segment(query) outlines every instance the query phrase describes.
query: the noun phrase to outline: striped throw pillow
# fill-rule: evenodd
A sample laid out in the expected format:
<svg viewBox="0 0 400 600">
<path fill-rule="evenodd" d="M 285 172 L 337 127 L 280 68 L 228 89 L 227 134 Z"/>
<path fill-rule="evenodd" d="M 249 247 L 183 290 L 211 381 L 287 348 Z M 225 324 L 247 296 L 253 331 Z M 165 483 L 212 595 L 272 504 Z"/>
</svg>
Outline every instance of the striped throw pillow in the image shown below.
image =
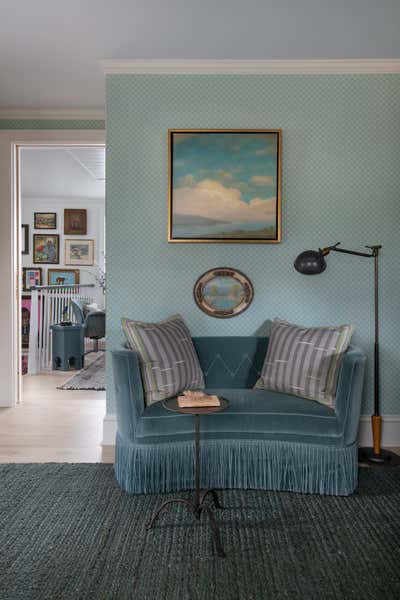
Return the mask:
<svg viewBox="0 0 400 600">
<path fill-rule="evenodd" d="M 204 379 L 200 364 L 188 329 L 181 315 L 175 315 L 168 319 L 157 323 L 147 323 L 135 321 L 125 318 L 121 319 L 123 331 L 131 348 L 138 353 L 145 395 L 145 401 L 147 405 L 177 395 L 185 389 L 191 389 L 204 388 Z"/>
<path fill-rule="evenodd" d="M 343 356 L 348 347 L 354 329 L 354 325 L 349 325 L 308 328 L 291 324 L 285 321 L 275 320 L 273 323 L 267 353 L 260 378 L 254 387 L 268 389 L 318 401 L 334 408 L 339 370 Z"/>
</svg>

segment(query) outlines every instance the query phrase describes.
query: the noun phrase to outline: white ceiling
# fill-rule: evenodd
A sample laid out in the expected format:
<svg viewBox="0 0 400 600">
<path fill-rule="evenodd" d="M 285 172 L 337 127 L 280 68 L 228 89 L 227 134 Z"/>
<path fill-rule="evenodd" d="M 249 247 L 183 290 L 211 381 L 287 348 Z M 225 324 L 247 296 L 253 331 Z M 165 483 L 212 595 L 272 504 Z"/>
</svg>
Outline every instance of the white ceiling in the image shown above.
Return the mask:
<svg viewBox="0 0 400 600">
<path fill-rule="evenodd" d="M 97 61 L 104 58 L 240 58 L 283 59 L 400 58 L 400 0 L 134 0 L 70 0 L 63 2 L 52 0 L 0 0 L 0 109 L 67 109 L 102 108 L 104 104 L 104 78 Z"/>
<path fill-rule="evenodd" d="M 40 148 L 21 148 L 21 198 L 31 198 L 56 201 L 65 199 L 74 200 L 97 200 L 105 197 L 105 147 Z"/>
</svg>

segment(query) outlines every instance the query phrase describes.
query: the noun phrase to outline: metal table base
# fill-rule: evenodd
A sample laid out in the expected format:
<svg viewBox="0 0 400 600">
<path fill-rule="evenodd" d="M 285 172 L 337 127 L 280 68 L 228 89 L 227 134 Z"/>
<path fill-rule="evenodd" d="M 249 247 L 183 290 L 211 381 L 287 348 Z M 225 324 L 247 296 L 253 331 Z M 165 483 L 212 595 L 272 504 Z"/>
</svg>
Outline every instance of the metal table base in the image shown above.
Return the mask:
<svg viewBox="0 0 400 600">
<path fill-rule="evenodd" d="M 206 513 L 213 536 L 217 553 L 219 557 L 226 557 L 221 541 L 219 528 L 213 512 L 209 505 L 205 502 L 206 496 L 211 495 L 216 509 L 222 509 L 223 507 L 220 502 L 217 493 L 215 489 L 209 489 L 201 491 L 200 486 L 200 415 L 195 413 L 195 497 L 193 502 L 185 498 L 176 498 L 165 501 L 154 513 L 147 527 L 148 531 L 152 528 L 156 522 L 160 514 L 169 506 L 176 503 L 185 505 L 198 521 L 202 512 Z"/>
</svg>

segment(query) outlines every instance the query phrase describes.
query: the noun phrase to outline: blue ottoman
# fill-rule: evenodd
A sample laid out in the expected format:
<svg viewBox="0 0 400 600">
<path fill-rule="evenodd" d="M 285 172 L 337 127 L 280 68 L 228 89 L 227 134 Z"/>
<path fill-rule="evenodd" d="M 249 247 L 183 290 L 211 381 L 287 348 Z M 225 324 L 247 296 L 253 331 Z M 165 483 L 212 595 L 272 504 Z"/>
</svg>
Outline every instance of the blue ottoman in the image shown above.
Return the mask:
<svg viewBox="0 0 400 600">
<path fill-rule="evenodd" d="M 58 324 L 51 326 L 52 336 L 52 366 L 53 370 L 60 370 L 67 371 L 71 369 L 82 369 L 84 365 L 84 326 L 79 324 L 63 326 Z"/>
</svg>

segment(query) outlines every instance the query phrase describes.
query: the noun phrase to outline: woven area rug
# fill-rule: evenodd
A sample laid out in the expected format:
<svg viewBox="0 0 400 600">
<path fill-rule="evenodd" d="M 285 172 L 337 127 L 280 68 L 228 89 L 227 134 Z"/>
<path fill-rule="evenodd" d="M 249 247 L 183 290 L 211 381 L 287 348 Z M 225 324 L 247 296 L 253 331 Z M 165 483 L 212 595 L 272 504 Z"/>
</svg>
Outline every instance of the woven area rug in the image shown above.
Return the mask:
<svg viewBox="0 0 400 600">
<path fill-rule="evenodd" d="M 68 390 L 106 390 L 105 352 L 100 352 L 100 355 L 93 361 L 88 364 L 80 371 L 67 380 L 64 384 L 58 387 L 57 389 Z M 87 362 L 89 357 L 84 357 Z"/>
<path fill-rule="evenodd" d="M 112 465 L 98 464 L 52 464 L 0 465 L 0 600 L 112 600 L 271 600 L 275 599 L 322 600 L 388 600 L 400 598 L 400 470 L 362 469 L 358 492 L 350 497 L 327 497 L 260 491 L 226 491 L 221 493 L 225 508 L 217 513 L 227 556 L 224 560 L 216 556 L 206 520 L 196 521 L 179 505 L 164 514 L 151 532 L 144 527 L 152 512 L 165 497 L 150 495 L 126 495 L 115 483 Z"/>
</svg>

